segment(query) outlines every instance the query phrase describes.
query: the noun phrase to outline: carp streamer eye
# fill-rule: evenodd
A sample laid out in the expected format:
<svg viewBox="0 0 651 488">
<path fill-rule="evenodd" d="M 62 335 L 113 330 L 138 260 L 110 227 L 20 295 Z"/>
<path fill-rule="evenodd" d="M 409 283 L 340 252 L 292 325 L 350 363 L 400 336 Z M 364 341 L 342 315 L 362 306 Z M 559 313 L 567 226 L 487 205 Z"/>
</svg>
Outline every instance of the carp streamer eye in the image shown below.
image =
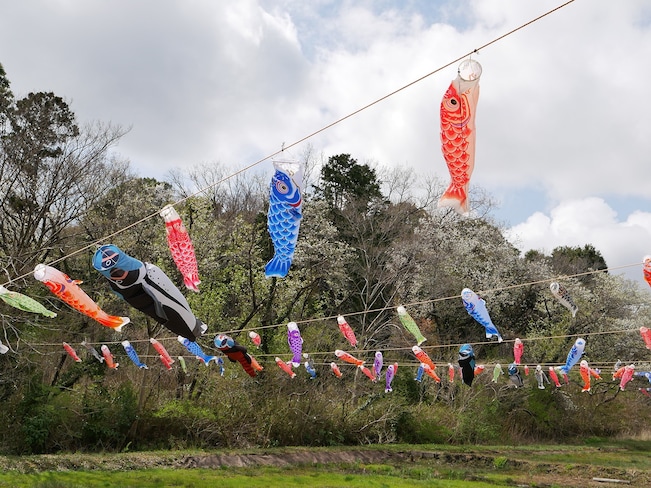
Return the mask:
<svg viewBox="0 0 651 488">
<path fill-rule="evenodd" d="M 284 182 L 280 180 L 276 182 L 276 189 L 279 193 L 283 194 L 287 194 L 289 191 L 289 185 L 288 185 Z"/>
<path fill-rule="evenodd" d="M 446 109 L 451 112 L 458 112 L 460 109 L 460 102 L 458 98 L 454 97 L 454 98 L 445 99 L 443 103 Z"/>
</svg>

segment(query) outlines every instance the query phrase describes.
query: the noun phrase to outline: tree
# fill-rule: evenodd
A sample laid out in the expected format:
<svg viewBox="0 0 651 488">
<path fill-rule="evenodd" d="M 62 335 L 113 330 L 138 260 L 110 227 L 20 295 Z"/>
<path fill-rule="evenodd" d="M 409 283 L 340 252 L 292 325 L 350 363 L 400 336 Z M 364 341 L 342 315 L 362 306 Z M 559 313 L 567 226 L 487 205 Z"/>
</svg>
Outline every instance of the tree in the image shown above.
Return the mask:
<svg viewBox="0 0 651 488">
<path fill-rule="evenodd" d="M 572 275 L 601 270 L 607 270 L 608 267 L 601 253 L 591 244 L 587 244 L 583 247 L 559 246 L 552 251 L 550 263 L 555 271 L 563 274 Z M 589 279 L 590 275 L 583 277 L 585 282 Z"/>
<path fill-rule="evenodd" d="M 6 75 L 6 73 L 1 63 L 0 65 L 0 136 L 4 134 L 5 130 L 5 126 L 7 119 L 7 115 L 12 104 L 13 104 L 14 98 L 13 94 L 10 89 L 10 83 Z"/>
<path fill-rule="evenodd" d="M 49 330 L 58 332 L 57 324 L 65 325 L 69 331 L 87 325 L 88 319 L 80 314 L 72 313 L 35 281 L 18 279 L 30 275 L 36 264 L 64 257 L 87 242 L 79 224 L 90 208 L 112 188 L 128 178 L 128 163 L 117 159 L 109 150 L 125 132 L 117 126 L 97 123 L 80 127 L 68 104 L 61 98 L 50 92 L 31 93 L 23 99 L 14 100 L 4 70 L 0 70 L 0 204 L 0 268 L 8 281 L 5 286 L 35 297 L 44 296 L 45 303 L 59 313 L 54 323 L 33 314 L 26 314 L 1 304 L 0 317 L 4 334 L 3 341 L 11 344 L 16 336 L 29 341 L 42 333 L 48 334 L 41 325 L 47 322 Z M 61 265 L 66 272 L 65 266 L 74 266 L 82 259 L 76 254 Z M 9 378 L 19 378 L 14 369 L 7 363 Z M 85 259 L 85 274 L 75 278 L 85 280 L 89 266 Z M 17 362 L 25 360 L 19 355 Z"/>
<path fill-rule="evenodd" d="M 8 277 L 22 274 L 37 262 L 45 260 L 55 248 L 66 249 L 65 241 L 71 242 L 67 231 L 98 199 L 127 176 L 128 163 L 119 160 L 110 153 L 110 149 L 125 132 L 119 127 L 96 123 L 80 128 L 66 102 L 52 93 L 31 93 L 26 97 L 8 105 L 4 113 L 9 124 L 0 139 L 0 264 Z"/>
<path fill-rule="evenodd" d="M 317 198 L 322 198 L 329 203 L 332 208 L 342 210 L 350 201 L 364 201 L 368 202 L 373 199 L 382 197 L 379 181 L 375 170 L 366 164 L 360 164 L 348 154 L 339 154 L 329 158 L 327 163 L 322 167 L 320 175 L 320 185 L 314 187 Z"/>
</svg>

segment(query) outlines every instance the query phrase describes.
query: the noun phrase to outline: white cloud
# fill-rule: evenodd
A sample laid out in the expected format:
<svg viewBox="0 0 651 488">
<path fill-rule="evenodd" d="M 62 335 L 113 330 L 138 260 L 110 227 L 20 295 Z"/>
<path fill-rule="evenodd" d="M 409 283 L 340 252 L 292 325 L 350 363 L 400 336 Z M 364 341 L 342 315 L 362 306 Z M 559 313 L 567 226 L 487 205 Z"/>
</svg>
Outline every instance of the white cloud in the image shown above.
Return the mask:
<svg viewBox="0 0 651 488">
<path fill-rule="evenodd" d="M 69 100 L 81 120 L 103 120 L 133 127 L 117 148 L 143 176 L 163 177 L 169 169 L 213 161 L 240 168 L 268 155 L 406 85 L 559 5 L 558 0 L 452 0 L 448 2 L 315 0 L 241 0 L 235 3 L 204 0 L 160 2 L 156 0 L 99 2 L 76 0 L 35 0 L 31 2 L 7 2 L 0 17 L 0 57 L 16 95 L 23 96 L 29 91 L 53 91 Z M 646 96 L 645 81 L 651 78 L 651 4 L 645 0 L 592 0 L 575 2 L 474 54 L 484 67 L 477 116 L 477 154 L 472 183 L 498 194 L 512 194 L 523 188 L 535 187 L 549 200 L 538 203 L 539 210 L 564 199 L 603 196 L 647 198 L 651 180 L 647 157 L 651 97 Z M 454 64 L 309 139 L 311 145 L 326 156 L 346 152 L 361 161 L 372 160 L 384 165 L 410 165 L 421 173 L 448 177 L 439 142 L 439 103 L 457 68 Z"/>
<path fill-rule="evenodd" d="M 548 216 L 538 211 L 525 221 L 512 227 L 505 232 L 506 238 L 524 253 L 530 249 L 539 250 L 549 255 L 553 249 L 559 246 L 582 247 L 591 243 L 603 256 L 613 274 L 624 274 L 628 278 L 644 283 L 642 275 L 642 257 L 651 253 L 651 212 L 634 211 L 623 220 L 619 219 L 615 211 L 601 198 L 590 197 L 588 198 L 564 201 L 552 209 Z"/>
</svg>

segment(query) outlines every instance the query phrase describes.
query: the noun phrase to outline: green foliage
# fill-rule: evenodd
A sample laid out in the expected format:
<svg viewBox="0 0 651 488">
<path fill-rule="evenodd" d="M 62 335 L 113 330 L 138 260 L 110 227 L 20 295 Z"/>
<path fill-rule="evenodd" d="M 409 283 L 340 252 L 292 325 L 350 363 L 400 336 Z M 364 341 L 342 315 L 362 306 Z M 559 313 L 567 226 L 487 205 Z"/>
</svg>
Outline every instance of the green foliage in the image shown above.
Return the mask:
<svg viewBox="0 0 651 488">
<path fill-rule="evenodd" d="M 83 420 L 82 437 L 83 445 L 96 449 L 121 449 L 128 441 L 128 432 L 137 417 L 137 397 L 130 382 L 124 382 L 113 388 L 107 388 L 100 384 L 92 384 L 84 391 L 82 405 L 82 416 Z"/>
<path fill-rule="evenodd" d="M 363 200 L 367 202 L 375 198 L 381 198 L 380 185 L 375 170 L 366 164 L 360 164 L 348 154 L 340 154 L 335 156 L 331 156 L 321 169 L 320 185 L 314 188 L 317 198 L 322 198 L 333 208 L 342 210 L 348 202 Z"/>
<path fill-rule="evenodd" d="M 601 253 L 590 244 L 587 244 L 583 247 L 560 246 L 554 249 L 551 255 L 551 263 L 554 269 L 561 273 L 570 274 L 580 273 L 591 270 L 606 270 L 608 267 Z"/>
<path fill-rule="evenodd" d="M 215 435 L 219 434 L 218 418 L 215 410 L 190 399 L 169 401 L 154 413 L 153 417 L 163 421 L 160 425 L 161 428 L 165 428 L 165 434 L 169 436 L 171 441 L 177 438 L 186 439 L 185 443 L 188 445 L 199 445 L 215 441 Z M 169 447 L 187 447 L 175 445 Z"/>
<path fill-rule="evenodd" d="M 11 449 L 19 453 L 36 454 L 51 452 L 66 446 L 69 441 L 70 432 L 75 430 L 74 426 L 78 419 L 75 414 L 74 403 L 68 394 L 62 393 L 56 388 L 46 386 L 35 380 L 25 386 L 22 400 L 17 404 L 15 424 L 21 434 L 14 439 L 15 444 L 11 445 Z"/>
<path fill-rule="evenodd" d="M 0 127 L 4 128 L 3 127 L 7 117 L 7 112 L 9 108 L 13 102 L 13 94 L 10 89 L 10 82 L 7 77 L 4 69 L 1 63 L 0 65 Z"/>
<path fill-rule="evenodd" d="M 426 443 L 441 444 L 449 442 L 452 437 L 452 432 L 447 425 L 445 425 L 441 416 L 442 409 L 427 405 L 420 404 L 404 410 L 398 418 L 395 426 L 398 442 L 413 444 L 422 444 Z"/>
<path fill-rule="evenodd" d="M 504 456 L 499 456 L 495 458 L 494 457 L 493 464 L 497 469 L 503 469 L 507 466 L 508 462 L 508 457 Z"/>
<path fill-rule="evenodd" d="M 500 400 L 496 398 L 490 399 L 490 391 L 481 384 L 473 383 L 473 390 L 463 388 L 459 391 L 463 406 L 457 412 L 457 424 L 454 430 L 453 441 L 462 444 L 481 444 L 496 443 L 503 439 L 502 434 L 503 425 L 501 421 L 503 415 L 507 410 Z"/>
<path fill-rule="evenodd" d="M 573 417 L 565 418 L 569 415 L 565 408 L 564 393 L 560 391 L 551 391 L 534 388 L 529 392 L 514 392 L 522 397 L 519 405 L 508 412 L 508 436 L 516 442 L 525 440 L 542 441 L 551 441 L 563 438 L 572 428 Z"/>
</svg>

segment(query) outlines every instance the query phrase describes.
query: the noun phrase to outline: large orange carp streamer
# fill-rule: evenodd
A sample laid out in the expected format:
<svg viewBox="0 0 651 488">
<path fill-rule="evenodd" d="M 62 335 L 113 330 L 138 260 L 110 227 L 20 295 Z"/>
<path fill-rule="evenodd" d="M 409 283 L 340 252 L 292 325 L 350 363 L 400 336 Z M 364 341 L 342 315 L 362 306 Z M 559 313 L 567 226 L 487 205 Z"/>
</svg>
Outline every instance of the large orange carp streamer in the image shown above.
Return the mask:
<svg viewBox="0 0 651 488">
<path fill-rule="evenodd" d="M 122 327 L 130 322 L 129 317 L 121 317 L 109 315 L 100 308 L 78 285 L 82 283 L 80 280 L 73 280 L 64 273 L 50 266 L 43 264 L 38 264 L 34 271 L 34 277 L 45 284 L 52 293 L 76 310 L 99 322 L 103 325 L 117 331 L 121 331 Z"/>
<path fill-rule="evenodd" d="M 461 63 L 458 70 L 458 76 L 451 83 L 442 100 L 440 108 L 442 152 L 450 174 L 451 182 L 439 200 L 438 207 L 450 207 L 459 213 L 465 215 L 469 215 L 468 192 L 470 178 L 474 168 L 475 150 L 475 115 L 479 94 L 479 81 L 482 71 L 481 65 L 476 61 L 470 59 Z"/>
</svg>

